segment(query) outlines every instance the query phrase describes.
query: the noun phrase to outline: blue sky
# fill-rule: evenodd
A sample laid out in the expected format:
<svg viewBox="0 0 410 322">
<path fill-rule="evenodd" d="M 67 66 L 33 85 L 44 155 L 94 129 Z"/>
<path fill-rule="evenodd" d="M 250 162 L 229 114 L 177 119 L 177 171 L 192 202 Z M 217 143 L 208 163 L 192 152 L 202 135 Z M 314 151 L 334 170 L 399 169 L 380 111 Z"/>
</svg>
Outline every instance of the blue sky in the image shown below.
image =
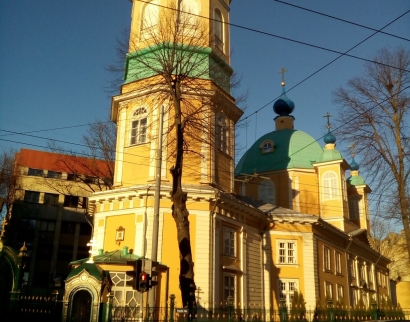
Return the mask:
<svg viewBox="0 0 410 322">
<path fill-rule="evenodd" d="M 2 0 L 0 4 L 0 149 L 27 147 L 37 149 L 46 149 L 47 139 L 11 133 L 38 131 L 29 134 L 74 143 L 66 148 L 76 149 L 87 126 L 81 126 L 98 119 L 109 119 L 110 99 L 104 89 L 112 75 L 104 69 L 116 59 L 116 39 L 130 23 L 131 2 L 127 0 L 80 1 L 30 0 Z M 255 139 L 274 129 L 272 102 L 280 93 L 280 70 L 283 66 L 289 71 L 285 74 L 289 98 L 295 102 L 295 127 L 319 139 L 326 131 L 326 121 L 323 117 L 326 113 L 337 114 L 332 101 L 332 92 L 351 78 L 362 73 L 364 61 L 349 57 L 343 57 L 291 90 L 291 88 L 336 58 L 338 54 L 321 49 L 231 26 L 232 66 L 242 78 L 241 90 L 250 92 L 244 117 L 248 116 L 248 128 L 240 133 L 240 139 L 249 148 Z M 375 32 L 272 0 L 232 0 L 231 5 L 231 23 L 275 35 L 340 52 L 345 52 Z M 410 3 L 406 0 L 385 1 L 377 0 L 355 0 L 333 1 L 325 0 L 305 1 L 288 0 L 289 3 L 376 29 L 380 29 L 410 9 Z M 410 42 L 378 33 L 348 54 L 368 59 L 382 46 L 410 48 Z M 410 39 L 410 12 L 382 31 Z M 50 130 L 62 127 L 73 127 L 65 130 Z M 259 110 L 256 116 L 252 113 Z"/>
</svg>

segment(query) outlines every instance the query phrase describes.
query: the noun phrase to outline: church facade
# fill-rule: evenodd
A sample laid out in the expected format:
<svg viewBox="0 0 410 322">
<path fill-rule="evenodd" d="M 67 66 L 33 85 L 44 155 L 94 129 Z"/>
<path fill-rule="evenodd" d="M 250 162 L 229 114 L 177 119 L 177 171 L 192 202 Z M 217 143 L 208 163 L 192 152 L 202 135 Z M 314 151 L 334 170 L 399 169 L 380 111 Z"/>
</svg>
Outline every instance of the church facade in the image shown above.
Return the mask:
<svg viewBox="0 0 410 322">
<path fill-rule="evenodd" d="M 228 80 L 232 72 L 230 68 L 229 8 L 231 0 L 178 0 L 177 16 L 169 16 L 168 1 L 154 0 L 149 2 L 133 1 L 130 45 L 126 60 L 125 82 L 119 95 L 112 97 L 111 118 L 118 126 L 114 189 L 95 193 L 89 199 L 88 208 L 94 219 L 93 248 L 100 251 L 93 255 L 93 262 L 110 275 L 114 306 L 142 306 L 151 295 L 134 291 L 126 282 L 132 279 L 125 273 L 133 268 L 128 261 L 140 258 L 150 259 L 153 253 L 159 263 L 158 285 L 152 288 L 155 306 L 165 306 L 171 294 L 176 296 L 176 305 L 181 306 L 179 278 L 180 262 L 176 227 L 172 212 L 172 177 L 169 170 L 175 159 L 175 136 L 172 131 L 175 112 L 172 100 L 164 99 L 163 66 L 161 57 L 189 57 L 188 61 L 198 61 L 197 68 L 186 76 L 189 80 L 183 91 L 184 113 L 195 110 L 200 121 L 187 138 L 182 181 L 187 200 L 197 299 L 196 307 L 213 308 L 226 304 L 229 298 L 238 309 L 252 305 L 277 310 L 282 302 L 291 306 L 295 291 L 303 294 L 308 308 L 332 300 L 350 308 L 362 302 L 367 306 L 390 297 L 387 266 L 390 261 L 372 249 L 368 239 L 369 227 L 367 197 L 371 190 L 359 174 L 357 163 L 353 161 L 349 164 L 335 147 L 336 139 L 329 129 L 323 148 L 308 134 L 294 129 L 294 103 L 287 97 L 283 81 L 281 98 L 274 103 L 276 129 L 258 139 L 234 167 L 235 124 L 242 114 L 230 92 Z M 163 28 L 185 19 L 183 36 L 176 45 Z M 68 315 L 70 297 L 82 290 L 80 285 L 66 296 Z M 199 40 L 182 42 L 196 37 L 196 31 L 208 36 Z M 82 261 L 72 263 L 80 275 Z M 156 189 L 156 179 L 159 175 L 160 189 Z M 76 275 L 69 275 L 74 284 Z M 157 214 L 158 228 L 154 227 Z M 175 69 L 175 77 L 181 76 Z"/>
</svg>

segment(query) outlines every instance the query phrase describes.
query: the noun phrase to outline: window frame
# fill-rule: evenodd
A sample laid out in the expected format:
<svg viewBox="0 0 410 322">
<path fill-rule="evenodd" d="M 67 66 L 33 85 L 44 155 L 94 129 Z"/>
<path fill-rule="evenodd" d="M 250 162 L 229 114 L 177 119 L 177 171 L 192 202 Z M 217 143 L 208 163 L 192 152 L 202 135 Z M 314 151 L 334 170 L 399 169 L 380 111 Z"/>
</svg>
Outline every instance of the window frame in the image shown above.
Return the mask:
<svg viewBox="0 0 410 322">
<path fill-rule="evenodd" d="M 42 177 L 44 176 L 44 172 L 43 169 L 31 168 L 29 166 L 27 174 L 29 176 L 35 176 Z"/>
<path fill-rule="evenodd" d="M 216 48 L 224 52 L 224 29 L 223 16 L 221 11 L 219 8 L 215 8 L 214 11 L 214 30 L 215 44 Z"/>
<path fill-rule="evenodd" d="M 331 250 L 329 247 L 325 246 L 324 245 L 323 252 L 323 267 L 325 272 L 331 272 Z"/>
<path fill-rule="evenodd" d="M 228 154 L 229 150 L 229 123 L 227 117 L 222 113 L 218 113 L 215 118 L 215 145 L 217 149 L 227 154 Z"/>
<path fill-rule="evenodd" d="M 223 255 L 233 257 L 237 257 L 237 231 L 234 229 L 230 227 L 223 227 Z"/>
<path fill-rule="evenodd" d="M 278 279 L 278 289 L 279 299 L 281 300 L 285 299 L 287 307 L 290 307 L 292 302 L 295 291 L 298 291 L 298 279 L 289 279 L 285 278 L 283 279 Z"/>
<path fill-rule="evenodd" d="M 258 195 L 259 199 L 272 204 L 275 205 L 276 203 L 276 194 L 275 183 L 270 179 L 263 179 L 258 185 Z"/>
<path fill-rule="evenodd" d="M 322 176 L 323 197 L 323 200 L 331 200 L 338 199 L 339 195 L 338 190 L 339 190 L 338 183 L 338 177 L 336 173 L 336 172 L 330 170 L 325 172 Z"/>
<path fill-rule="evenodd" d="M 37 203 L 37 205 L 40 201 L 40 192 L 36 191 L 26 190 L 24 192 L 24 202 L 35 203 Z"/>
<path fill-rule="evenodd" d="M 363 196 L 356 194 L 348 197 L 349 219 L 360 219 L 362 215 L 361 206 L 360 204 Z"/>
<path fill-rule="evenodd" d="M 329 299 L 329 298 L 333 300 L 333 284 L 329 282 L 326 281 L 325 284 L 325 298 L 328 299 Z M 330 292 L 330 296 L 329 294 Z"/>
<path fill-rule="evenodd" d="M 57 206 L 59 201 L 59 194 L 48 193 L 44 193 L 44 195 L 43 204 L 53 206 Z"/>
<path fill-rule="evenodd" d="M 336 291 L 337 301 L 339 301 L 343 300 L 344 296 L 344 290 L 343 285 L 337 284 L 336 285 Z"/>
<path fill-rule="evenodd" d="M 237 278 L 236 274 L 229 273 L 224 271 L 223 276 L 223 297 L 224 301 L 227 301 L 228 296 L 232 296 L 233 298 L 233 303 L 235 303 L 236 299 L 236 288 Z M 228 283 L 225 282 L 229 281 L 228 282 Z"/>
<path fill-rule="evenodd" d="M 134 146 L 147 143 L 148 141 L 147 131 L 148 129 L 148 122 L 147 109 L 144 107 L 139 107 L 134 109 L 130 123 L 130 127 L 129 136 L 130 134 L 129 143 L 130 146 Z"/>
<path fill-rule="evenodd" d="M 297 254 L 297 241 L 295 240 L 286 240 L 280 239 L 282 240 L 277 240 L 277 265 L 297 265 L 298 263 Z M 284 247 L 281 247 L 281 244 L 284 244 Z M 291 249 L 288 245 L 292 245 Z M 292 260 L 289 259 L 292 258 Z"/>
<path fill-rule="evenodd" d="M 273 141 L 269 140 L 266 140 L 261 143 L 260 147 L 262 154 L 264 154 L 274 152 L 274 148 L 275 146 Z"/>
<path fill-rule="evenodd" d="M 340 252 L 336 251 L 335 252 L 335 270 L 336 274 L 341 275 L 342 273 L 342 265 L 341 261 L 342 257 Z"/>
</svg>

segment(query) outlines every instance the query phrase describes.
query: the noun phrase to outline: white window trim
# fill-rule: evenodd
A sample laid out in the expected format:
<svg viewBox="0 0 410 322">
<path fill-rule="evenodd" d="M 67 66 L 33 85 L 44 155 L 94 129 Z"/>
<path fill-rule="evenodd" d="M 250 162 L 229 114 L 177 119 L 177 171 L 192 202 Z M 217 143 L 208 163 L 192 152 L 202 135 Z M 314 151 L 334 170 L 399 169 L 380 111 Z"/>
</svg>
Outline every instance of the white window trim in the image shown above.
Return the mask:
<svg viewBox="0 0 410 322">
<path fill-rule="evenodd" d="M 276 260 L 276 265 L 278 266 L 285 265 L 290 266 L 288 265 L 293 265 L 298 266 L 298 257 L 297 240 L 293 240 L 282 239 L 278 240 L 277 239 L 276 248 L 277 253 Z M 280 252 L 280 245 L 281 243 L 285 243 L 285 262 L 281 262 L 280 259 L 281 255 Z M 289 250 L 288 246 L 289 243 L 293 244 L 293 262 L 289 262 Z"/>
<path fill-rule="evenodd" d="M 144 107 L 137 107 L 133 109 L 131 119 L 129 123 L 129 129 L 128 146 L 131 146 L 130 147 L 148 143 L 148 116 L 147 109 Z M 136 139 L 134 143 L 131 142 L 133 137 L 134 137 L 132 133 L 133 131 L 133 122 L 135 121 L 139 121 L 135 136 Z M 141 131 L 141 120 L 143 120 L 146 119 L 145 129 L 144 130 L 145 136 L 145 140 L 141 141 L 142 132 Z"/>
<path fill-rule="evenodd" d="M 340 192 L 339 194 L 339 189 L 338 180 L 339 178 L 336 172 L 330 170 L 323 173 L 321 182 L 322 184 L 322 192 L 323 200 L 335 200 L 339 198 Z M 326 177 L 327 175 L 332 177 L 328 178 Z"/>
<path fill-rule="evenodd" d="M 294 293 L 295 291 L 299 291 L 299 280 L 297 279 L 284 279 L 280 278 L 282 279 L 278 279 L 278 285 L 277 285 L 279 300 L 282 300 L 284 295 L 286 300 L 286 304 L 288 308 L 290 307 Z M 294 289 L 292 290 L 289 289 L 290 283 L 293 283 Z M 285 285 L 285 290 L 282 290 L 282 283 L 286 284 Z"/>
<path fill-rule="evenodd" d="M 331 250 L 329 247 L 325 246 L 324 245 L 323 252 L 323 268 L 325 272 L 331 272 Z"/>
</svg>

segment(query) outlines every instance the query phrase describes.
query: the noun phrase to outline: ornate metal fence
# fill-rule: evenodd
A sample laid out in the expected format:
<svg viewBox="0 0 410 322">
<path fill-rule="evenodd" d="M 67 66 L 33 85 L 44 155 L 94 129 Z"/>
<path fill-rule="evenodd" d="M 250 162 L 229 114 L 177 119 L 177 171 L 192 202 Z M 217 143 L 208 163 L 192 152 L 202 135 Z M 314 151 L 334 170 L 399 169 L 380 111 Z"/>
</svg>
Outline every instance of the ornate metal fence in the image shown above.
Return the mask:
<svg viewBox="0 0 410 322">
<path fill-rule="evenodd" d="M 61 302 L 57 301 L 56 297 L 38 296 L 30 296 L 22 295 L 19 300 L 17 313 L 19 320 L 32 319 L 33 321 L 37 321 L 52 322 L 61 320 L 62 309 Z"/>
</svg>

